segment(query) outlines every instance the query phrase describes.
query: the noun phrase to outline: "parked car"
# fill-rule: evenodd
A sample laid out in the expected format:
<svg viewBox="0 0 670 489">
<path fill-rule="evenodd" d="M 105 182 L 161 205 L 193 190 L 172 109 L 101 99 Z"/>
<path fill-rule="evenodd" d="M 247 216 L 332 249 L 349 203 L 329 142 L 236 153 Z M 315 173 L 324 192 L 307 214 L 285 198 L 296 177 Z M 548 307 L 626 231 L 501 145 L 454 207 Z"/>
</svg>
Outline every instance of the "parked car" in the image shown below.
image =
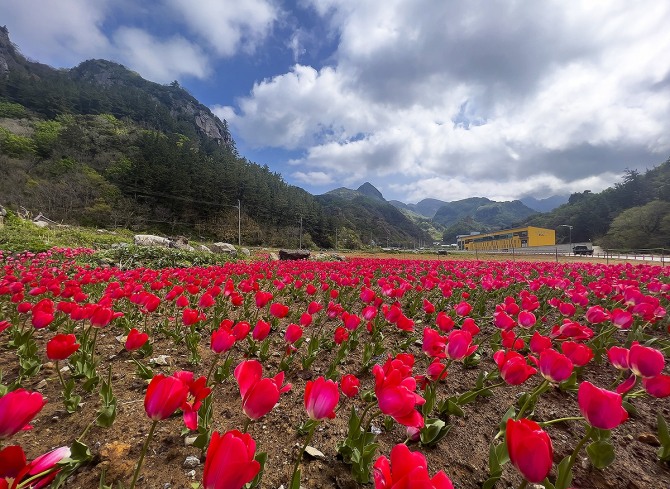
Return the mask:
<svg viewBox="0 0 670 489">
<path fill-rule="evenodd" d="M 593 248 L 589 249 L 588 246 L 584 245 L 577 245 L 573 247 L 573 253 L 576 255 L 593 255 Z"/>
</svg>

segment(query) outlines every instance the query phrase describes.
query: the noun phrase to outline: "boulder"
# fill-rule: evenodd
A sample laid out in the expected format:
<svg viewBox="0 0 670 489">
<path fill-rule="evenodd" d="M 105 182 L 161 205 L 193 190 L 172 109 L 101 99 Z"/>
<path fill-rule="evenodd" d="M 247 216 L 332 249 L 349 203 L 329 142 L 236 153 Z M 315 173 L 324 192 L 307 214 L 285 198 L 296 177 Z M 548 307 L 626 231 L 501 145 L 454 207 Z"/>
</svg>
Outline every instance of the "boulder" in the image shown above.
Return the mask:
<svg viewBox="0 0 670 489">
<path fill-rule="evenodd" d="M 248 257 L 252 254 L 248 248 L 241 248 L 240 250 L 242 254 L 243 254 Z"/>
<path fill-rule="evenodd" d="M 279 260 L 299 260 L 308 259 L 310 256 L 310 250 L 296 249 L 292 250 L 284 249 L 280 249 L 279 252 Z"/>
<path fill-rule="evenodd" d="M 272 252 L 270 252 L 268 258 L 269 261 L 279 261 L 279 257 L 276 253 Z"/>
<path fill-rule="evenodd" d="M 171 242 L 168 238 L 152 235 L 134 235 L 134 244 L 138 246 L 147 246 L 170 247 Z"/>
<path fill-rule="evenodd" d="M 175 238 L 170 238 L 170 246 L 177 249 L 189 251 L 195 251 L 195 248 L 188 243 L 188 239 L 183 236 L 179 236 Z"/>
<path fill-rule="evenodd" d="M 230 254 L 232 255 L 237 253 L 235 246 L 229 243 L 218 242 L 214 243 L 210 246 L 211 251 L 215 253 L 224 254 Z"/>
<path fill-rule="evenodd" d="M 198 244 L 197 251 L 198 251 L 206 253 L 212 253 L 211 249 L 206 246 L 207 245 L 200 244 L 199 246 Z"/>
</svg>

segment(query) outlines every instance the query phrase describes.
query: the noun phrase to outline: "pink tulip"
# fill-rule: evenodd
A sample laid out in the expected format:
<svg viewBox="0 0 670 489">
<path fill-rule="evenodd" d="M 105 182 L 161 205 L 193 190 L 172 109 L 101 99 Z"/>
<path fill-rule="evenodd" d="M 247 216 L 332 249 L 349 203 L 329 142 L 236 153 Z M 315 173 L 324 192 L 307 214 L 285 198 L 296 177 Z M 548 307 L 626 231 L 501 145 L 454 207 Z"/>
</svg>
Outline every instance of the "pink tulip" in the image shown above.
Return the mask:
<svg viewBox="0 0 670 489">
<path fill-rule="evenodd" d="M 566 356 L 561 354 L 553 349 L 546 349 L 540 353 L 539 366 L 541 375 L 550 382 L 559 383 L 567 379 L 571 376 L 573 369 L 573 362 Z"/>
<path fill-rule="evenodd" d="M 262 341 L 269 335 L 271 327 L 270 323 L 259 319 L 256 324 L 252 333 L 252 338 L 256 341 Z"/>
<path fill-rule="evenodd" d="M 36 392 L 30 392 L 21 388 L 10 392 L 0 398 L 0 440 L 8 438 L 22 430 L 27 430 L 32 428 L 28 423 L 41 411 L 46 401 L 40 393 Z"/>
<path fill-rule="evenodd" d="M 307 381 L 304 393 L 304 400 L 305 408 L 310 418 L 316 420 L 321 420 L 325 418 L 335 418 L 335 410 L 339 400 L 339 392 L 337 383 L 331 380 L 327 380 L 322 376 L 313 381 Z"/>
<path fill-rule="evenodd" d="M 517 421 L 508 418 L 506 426 L 506 443 L 510 460 L 528 482 L 538 483 L 544 480 L 551 470 L 553 462 L 553 448 L 551 440 L 546 432 L 534 421 L 527 419 L 521 419 Z"/>
<path fill-rule="evenodd" d="M 631 313 L 622 309 L 618 308 L 611 311 L 611 321 L 613 325 L 620 329 L 625 330 L 629 329 L 632 325 L 633 321 L 633 317 Z"/>
<path fill-rule="evenodd" d="M 523 310 L 519 313 L 518 317 L 518 321 L 519 325 L 523 328 L 530 328 L 535 325 L 537 320 L 535 315 L 531 312 Z"/>
<path fill-rule="evenodd" d="M 532 353 L 537 354 L 541 353 L 542 351 L 552 347 L 552 342 L 551 338 L 542 335 L 535 331 L 530 341 L 530 349 Z"/>
<path fill-rule="evenodd" d="M 616 368 L 620 370 L 627 370 L 630 368 L 629 361 L 629 350 L 625 348 L 616 346 L 612 346 L 607 352 L 608 358 L 611 364 Z"/>
<path fill-rule="evenodd" d="M 439 334 L 438 332 L 430 328 L 424 328 L 423 333 L 422 349 L 427 356 L 435 358 L 445 358 L 446 355 L 445 350 L 447 339 Z"/>
<path fill-rule="evenodd" d="M 578 392 L 578 402 L 580 410 L 582 414 L 590 425 L 596 428 L 607 430 L 615 428 L 628 419 L 628 414 L 622 406 L 622 396 L 618 393 L 599 388 L 588 382 L 585 381 L 580 384 Z"/>
<path fill-rule="evenodd" d="M 664 356 L 659 350 L 649 347 L 642 346 L 636 342 L 630 347 L 629 358 L 630 369 L 638 376 L 646 378 L 650 377 L 654 377 L 660 374 L 664 368 L 665 362 Z"/>
<path fill-rule="evenodd" d="M 446 347 L 446 356 L 453 360 L 462 360 L 472 354 L 478 349 L 478 345 L 472 345 L 472 336 L 469 332 L 461 330 L 455 330 L 450 333 Z"/>
</svg>

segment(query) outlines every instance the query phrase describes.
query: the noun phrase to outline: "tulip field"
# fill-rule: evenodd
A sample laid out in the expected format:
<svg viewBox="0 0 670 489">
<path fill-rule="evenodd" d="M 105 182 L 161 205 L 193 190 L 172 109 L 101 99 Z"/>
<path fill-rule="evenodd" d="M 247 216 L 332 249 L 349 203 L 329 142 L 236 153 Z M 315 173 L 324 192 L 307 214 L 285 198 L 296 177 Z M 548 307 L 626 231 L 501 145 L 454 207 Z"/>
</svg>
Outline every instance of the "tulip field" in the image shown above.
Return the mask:
<svg viewBox="0 0 670 489">
<path fill-rule="evenodd" d="M 665 365 L 670 346 L 667 310 L 670 299 L 670 268 L 646 264 L 565 263 L 352 258 L 344 262 L 268 261 L 265 256 L 205 268 L 125 269 L 84 265 L 89 249 L 54 249 L 44 253 L 0 254 L 0 489 L 42 487 L 89 488 L 359 488 L 638 488 L 670 487 L 670 376 Z"/>
</svg>

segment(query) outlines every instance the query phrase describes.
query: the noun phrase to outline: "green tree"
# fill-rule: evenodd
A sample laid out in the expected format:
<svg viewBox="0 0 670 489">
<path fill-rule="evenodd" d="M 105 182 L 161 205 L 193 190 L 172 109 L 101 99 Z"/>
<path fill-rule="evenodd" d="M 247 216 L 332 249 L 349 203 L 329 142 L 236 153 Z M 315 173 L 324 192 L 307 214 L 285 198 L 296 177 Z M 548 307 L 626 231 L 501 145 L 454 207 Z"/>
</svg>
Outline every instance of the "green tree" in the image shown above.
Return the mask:
<svg viewBox="0 0 670 489">
<path fill-rule="evenodd" d="M 645 205 L 627 209 L 617 216 L 612 223 L 608 232 L 602 240 L 603 246 L 612 249 L 638 249 L 662 247 L 666 248 L 670 247 L 670 202 L 655 200 Z"/>
</svg>

